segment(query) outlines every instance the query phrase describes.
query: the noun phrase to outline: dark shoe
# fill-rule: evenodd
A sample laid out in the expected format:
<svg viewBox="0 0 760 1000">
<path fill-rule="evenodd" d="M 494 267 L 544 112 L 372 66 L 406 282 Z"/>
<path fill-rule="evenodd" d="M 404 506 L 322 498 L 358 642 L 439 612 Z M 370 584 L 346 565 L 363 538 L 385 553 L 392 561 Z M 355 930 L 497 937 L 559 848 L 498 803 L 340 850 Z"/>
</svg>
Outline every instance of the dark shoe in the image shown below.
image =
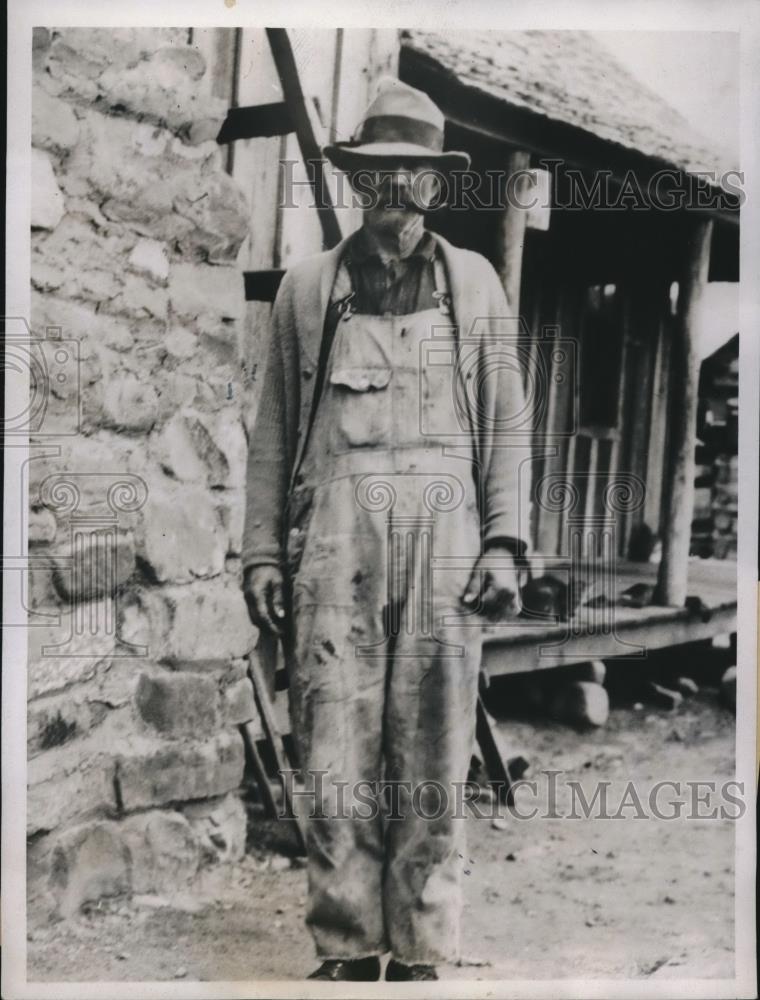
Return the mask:
<svg viewBox="0 0 760 1000">
<path fill-rule="evenodd" d="M 351 960 L 325 960 L 318 969 L 306 978 L 315 980 L 342 981 L 377 981 L 380 977 L 380 963 L 378 957 L 373 957 Z"/>
<path fill-rule="evenodd" d="M 430 965 L 417 964 L 413 965 L 406 965 L 391 958 L 386 969 L 386 981 L 434 981 L 439 979 L 434 966 Z"/>
</svg>

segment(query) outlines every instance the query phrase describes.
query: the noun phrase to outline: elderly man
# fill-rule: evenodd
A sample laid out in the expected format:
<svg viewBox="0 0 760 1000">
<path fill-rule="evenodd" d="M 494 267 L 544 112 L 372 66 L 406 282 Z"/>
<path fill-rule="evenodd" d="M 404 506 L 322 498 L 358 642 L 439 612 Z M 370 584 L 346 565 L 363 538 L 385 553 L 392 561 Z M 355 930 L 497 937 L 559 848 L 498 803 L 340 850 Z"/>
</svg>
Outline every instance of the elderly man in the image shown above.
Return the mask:
<svg viewBox="0 0 760 1000">
<path fill-rule="evenodd" d="M 244 591 L 252 620 L 259 628 L 284 637 L 288 652 L 292 729 L 315 802 L 308 828 L 309 905 L 307 917 L 322 963 L 311 979 L 377 980 L 381 956 L 390 951 L 387 980 L 436 980 L 436 963 L 455 957 L 458 945 L 460 880 L 465 859 L 461 792 L 473 748 L 483 616 L 516 611 L 518 589 L 514 557 L 525 551 L 522 526 L 526 512 L 525 452 L 509 446 L 524 406 L 522 382 L 512 345 L 503 336 L 510 314 L 501 283 L 486 259 L 425 230 L 425 218 L 448 171 L 470 165 L 466 153 L 443 152 L 443 115 L 427 95 L 395 80 L 383 81 L 353 140 L 328 147 L 325 152 L 364 198 L 363 226 L 332 250 L 303 260 L 286 272 L 274 306 L 270 348 L 249 455 L 243 560 Z"/>
</svg>

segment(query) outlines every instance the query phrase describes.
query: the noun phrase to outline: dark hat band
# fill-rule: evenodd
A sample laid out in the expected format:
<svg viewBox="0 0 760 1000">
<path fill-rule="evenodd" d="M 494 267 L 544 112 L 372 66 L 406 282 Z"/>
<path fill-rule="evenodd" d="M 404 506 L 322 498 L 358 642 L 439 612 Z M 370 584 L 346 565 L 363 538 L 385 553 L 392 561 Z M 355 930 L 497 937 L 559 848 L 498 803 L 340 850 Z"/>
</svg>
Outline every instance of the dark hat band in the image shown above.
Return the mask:
<svg viewBox="0 0 760 1000">
<path fill-rule="evenodd" d="M 428 147 L 432 152 L 439 153 L 443 150 L 443 131 L 430 122 L 405 116 L 382 115 L 368 118 L 364 121 L 358 141 L 362 143 L 393 142 L 402 142 Z"/>
</svg>

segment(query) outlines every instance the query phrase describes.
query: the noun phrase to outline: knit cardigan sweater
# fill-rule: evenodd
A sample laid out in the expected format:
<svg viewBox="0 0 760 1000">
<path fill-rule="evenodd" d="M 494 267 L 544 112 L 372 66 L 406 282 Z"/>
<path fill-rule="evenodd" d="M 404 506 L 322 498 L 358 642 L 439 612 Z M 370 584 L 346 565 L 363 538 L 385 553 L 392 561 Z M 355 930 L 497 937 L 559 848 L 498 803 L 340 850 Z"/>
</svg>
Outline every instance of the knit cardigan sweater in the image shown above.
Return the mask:
<svg viewBox="0 0 760 1000">
<path fill-rule="evenodd" d="M 463 394 L 475 460 L 474 474 L 478 488 L 483 544 L 503 538 L 522 540 L 525 545 L 529 536 L 529 515 L 532 407 L 526 405 L 518 349 L 518 321 L 512 316 L 502 284 L 491 264 L 480 254 L 456 247 L 436 233 L 447 275 L 454 319 L 441 324 L 455 323 L 459 344 L 466 344 L 470 367 L 475 357 L 472 381 L 478 392 Z M 257 415 L 249 442 L 246 483 L 246 506 L 242 552 L 243 569 L 262 564 L 285 566 L 286 508 L 294 475 L 300 464 L 312 404 L 325 317 L 346 239 L 332 249 L 309 257 L 292 266 L 284 275 L 273 307 L 268 352 Z"/>
</svg>

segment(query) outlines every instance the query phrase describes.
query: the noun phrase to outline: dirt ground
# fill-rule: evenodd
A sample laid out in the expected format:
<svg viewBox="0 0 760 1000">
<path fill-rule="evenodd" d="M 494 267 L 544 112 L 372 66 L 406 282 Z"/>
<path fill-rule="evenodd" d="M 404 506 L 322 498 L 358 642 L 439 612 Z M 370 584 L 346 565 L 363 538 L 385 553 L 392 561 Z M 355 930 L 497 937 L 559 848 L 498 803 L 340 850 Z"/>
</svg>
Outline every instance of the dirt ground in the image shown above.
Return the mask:
<svg viewBox="0 0 760 1000">
<path fill-rule="evenodd" d="M 704 690 L 673 712 L 639 706 L 614 709 L 606 728 L 582 734 L 550 722 L 503 721 L 498 735 L 507 756 L 523 755 L 531 764 L 527 777 L 538 780 L 538 796 L 523 788 L 516 803 L 524 813 L 547 802 L 548 779 L 540 773 L 545 769 L 560 770 L 556 813 L 571 812 L 566 780 L 579 780 L 589 800 L 597 780 L 611 780 L 607 798 L 613 813 L 619 808 L 627 781 L 633 781 L 649 818 L 634 818 L 635 806 L 620 811 L 627 819 L 511 818 L 495 826 L 490 818 L 469 818 L 461 961 L 439 969 L 442 979 L 552 979 L 580 977 L 733 977 L 733 879 L 734 828 L 731 820 L 652 818 L 646 800 L 656 781 L 728 781 L 734 773 L 734 719 L 713 692 Z M 28 928 L 29 981 L 104 981 L 301 979 L 315 967 L 314 951 L 303 923 L 307 875 L 301 863 L 258 848 L 237 865 L 205 870 L 190 891 L 167 898 L 146 896 L 108 902 L 73 920 Z M 662 793 L 661 810 L 668 811 L 668 794 Z M 728 804 L 719 794 L 711 804 Z"/>
</svg>

